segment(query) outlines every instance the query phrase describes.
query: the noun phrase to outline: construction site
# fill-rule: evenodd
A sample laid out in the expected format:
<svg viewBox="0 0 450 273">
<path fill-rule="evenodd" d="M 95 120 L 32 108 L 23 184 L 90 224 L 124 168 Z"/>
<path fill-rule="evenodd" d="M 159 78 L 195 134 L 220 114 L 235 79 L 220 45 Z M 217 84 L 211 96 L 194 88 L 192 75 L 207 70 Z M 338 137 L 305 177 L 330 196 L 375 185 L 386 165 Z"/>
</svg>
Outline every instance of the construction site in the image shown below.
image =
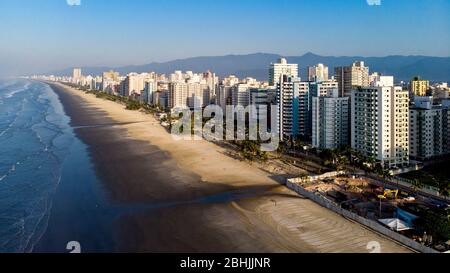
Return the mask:
<svg viewBox="0 0 450 273">
<path fill-rule="evenodd" d="M 416 224 L 420 217 L 424 211 L 448 209 L 448 204 L 435 199 L 423 196 L 415 192 L 398 190 L 399 187 L 394 187 L 368 177 L 357 175 L 351 175 L 340 174 L 333 176 L 326 176 L 306 177 L 298 179 L 294 182 L 305 190 L 315 195 L 327 200 L 335 206 L 356 214 L 366 219 L 372 220 L 419 243 L 433 248 L 441 252 L 445 252 L 450 250 L 448 242 L 439 242 L 429 235 L 422 228 L 418 228 Z"/>
</svg>

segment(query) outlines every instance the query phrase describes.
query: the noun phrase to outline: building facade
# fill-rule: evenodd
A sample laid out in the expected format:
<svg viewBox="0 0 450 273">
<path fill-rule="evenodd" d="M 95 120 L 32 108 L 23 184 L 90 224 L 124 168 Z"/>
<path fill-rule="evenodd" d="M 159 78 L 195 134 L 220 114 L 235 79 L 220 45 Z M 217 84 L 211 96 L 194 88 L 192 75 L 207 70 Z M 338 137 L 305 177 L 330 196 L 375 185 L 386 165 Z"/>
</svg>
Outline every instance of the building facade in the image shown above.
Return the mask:
<svg viewBox="0 0 450 273">
<path fill-rule="evenodd" d="M 240 106 L 247 107 L 250 103 L 250 95 L 249 86 L 246 84 L 237 84 L 232 87 L 232 105 L 235 106 Z"/>
<path fill-rule="evenodd" d="M 153 80 L 149 80 L 144 83 L 144 89 L 140 97 L 142 101 L 148 104 L 155 105 L 153 104 L 157 104 L 153 98 L 153 92 L 154 94 L 157 90 L 157 83 L 156 81 L 152 79 Z"/>
<path fill-rule="evenodd" d="M 101 87 L 103 92 L 111 93 L 111 94 L 115 93 L 115 87 L 119 85 L 120 85 L 120 76 L 118 72 L 110 71 L 108 72 L 104 72 L 102 75 L 102 87 Z"/>
<path fill-rule="evenodd" d="M 299 137 L 308 137 L 310 133 L 309 118 L 309 82 L 301 82 L 300 79 L 284 75 L 280 79 L 279 83 L 277 83 L 276 96 L 276 102 L 278 106 L 278 128 L 280 135 L 280 139 L 283 140 L 291 139 Z"/>
<path fill-rule="evenodd" d="M 409 165 L 409 94 L 400 87 L 361 87 L 352 91 L 351 104 L 351 144 L 352 148 L 359 152 L 367 159 L 373 159 L 379 162 L 384 166 L 390 168 Z"/>
<path fill-rule="evenodd" d="M 182 108 L 187 107 L 188 101 L 188 88 L 187 83 L 183 82 L 171 82 L 170 84 L 169 82 L 168 101 L 168 106 L 169 108 L 173 108 L 177 107 Z"/>
<path fill-rule="evenodd" d="M 319 63 L 319 64 L 310 67 L 309 66 L 307 71 L 308 73 L 308 81 L 315 82 L 319 82 L 328 81 L 329 77 L 329 68 L 323 64 Z"/>
<path fill-rule="evenodd" d="M 415 77 L 410 83 L 410 87 L 411 95 L 418 96 L 427 96 L 427 92 L 430 87 L 429 81 L 420 79 L 419 77 Z"/>
<path fill-rule="evenodd" d="M 298 64 L 288 64 L 286 59 L 284 58 L 280 58 L 277 63 L 273 63 L 270 65 L 269 72 L 269 85 L 274 86 L 279 82 L 281 76 L 284 75 L 295 78 L 298 78 Z"/>
<path fill-rule="evenodd" d="M 78 84 L 80 81 L 82 76 L 82 72 L 80 68 L 74 68 L 73 70 L 72 81 L 74 84 Z"/>
<path fill-rule="evenodd" d="M 433 97 L 416 97 L 414 106 L 410 107 L 410 157 L 421 160 L 425 160 L 444 155 L 450 153 L 448 134 L 449 130 L 449 103 L 444 102 L 442 105 L 433 105 Z"/>
<path fill-rule="evenodd" d="M 353 90 L 359 87 L 368 87 L 370 83 L 369 80 L 369 68 L 365 66 L 364 62 L 354 62 L 351 66 L 341 67 L 335 67 L 335 78 L 338 83 L 339 89 L 339 96 L 343 96 L 350 97 Z"/>
<path fill-rule="evenodd" d="M 312 98 L 312 146 L 321 149 L 333 149 L 349 145 L 349 97 L 338 97 L 337 89 L 335 93 L 327 96 L 316 96 Z"/>
</svg>

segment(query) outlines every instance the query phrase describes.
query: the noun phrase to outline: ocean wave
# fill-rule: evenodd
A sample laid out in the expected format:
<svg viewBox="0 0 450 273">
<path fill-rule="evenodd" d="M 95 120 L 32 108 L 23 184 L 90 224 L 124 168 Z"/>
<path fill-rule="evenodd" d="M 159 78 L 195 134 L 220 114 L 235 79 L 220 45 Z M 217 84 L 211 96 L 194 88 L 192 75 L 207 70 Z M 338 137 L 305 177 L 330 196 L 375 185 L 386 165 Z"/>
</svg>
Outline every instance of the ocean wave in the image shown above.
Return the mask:
<svg viewBox="0 0 450 273">
<path fill-rule="evenodd" d="M 0 182 L 7 178 L 10 175 L 16 171 L 16 166 L 20 165 L 22 163 L 18 162 L 16 164 L 12 165 L 10 169 L 2 176 L 0 178 Z"/>
<path fill-rule="evenodd" d="M 31 83 L 26 83 L 25 85 L 20 87 L 19 89 L 10 91 L 10 92 L 5 94 L 4 97 L 4 98 L 8 99 L 13 97 L 13 96 L 17 94 L 25 91 L 28 90 L 31 85 Z"/>
<path fill-rule="evenodd" d="M 70 152 L 69 148 L 73 140 L 71 134 L 67 134 L 70 127 L 54 92 L 45 85 L 19 81 L 1 90 L 0 97 L 7 102 L 6 110 L 0 117 L 3 123 L 0 133 L 0 144 L 2 148 L 0 158 L 3 165 L 0 177 L 0 252 L 31 252 L 37 242 L 41 239 L 47 228 L 52 206 L 52 199 L 61 180 L 62 164 Z M 27 89 L 31 91 L 23 95 L 17 95 Z"/>
<path fill-rule="evenodd" d="M 18 81 L 16 80 L 12 81 L 10 81 L 2 82 L 0 84 L 0 94 L 4 91 L 8 91 L 9 88 L 18 84 Z"/>
<path fill-rule="evenodd" d="M 41 239 L 44 235 L 46 230 L 47 230 L 49 218 L 50 216 L 53 204 L 51 196 L 47 196 L 49 197 L 46 200 L 46 208 L 42 214 L 42 216 L 35 227 L 35 229 L 33 233 L 32 231 L 32 235 L 28 241 L 24 250 L 24 252 L 31 253 L 33 252 L 35 246 Z M 60 184 L 62 177 L 60 174 L 59 176 L 56 180 L 56 183 L 55 188 Z M 41 231 L 39 233 L 38 230 L 39 227 L 41 227 Z"/>
<path fill-rule="evenodd" d="M 43 157 L 37 155 L 31 160 L 27 160 L 26 168 L 17 169 L 17 176 L 12 176 L 5 188 L 0 183 L 0 193 L 6 197 L 1 200 L 0 215 L 0 252 L 29 252 L 40 239 L 43 235 L 48 225 L 48 221 L 51 211 L 51 204 L 53 196 L 61 180 L 61 169 L 60 162 L 53 160 L 42 161 Z M 12 171 L 16 170 L 15 166 L 10 168 Z M 30 175 L 34 176 L 30 181 Z M 22 165 L 19 161 L 17 165 Z M 40 162 L 44 163 L 44 168 Z"/>
<path fill-rule="evenodd" d="M 26 108 L 26 104 L 28 101 L 29 100 L 25 99 L 21 101 L 19 109 L 15 109 L 15 116 L 14 118 L 7 127 L 6 129 L 1 132 L 0 133 L 0 137 L 1 137 L 14 127 L 14 126 L 24 112 Z"/>
</svg>

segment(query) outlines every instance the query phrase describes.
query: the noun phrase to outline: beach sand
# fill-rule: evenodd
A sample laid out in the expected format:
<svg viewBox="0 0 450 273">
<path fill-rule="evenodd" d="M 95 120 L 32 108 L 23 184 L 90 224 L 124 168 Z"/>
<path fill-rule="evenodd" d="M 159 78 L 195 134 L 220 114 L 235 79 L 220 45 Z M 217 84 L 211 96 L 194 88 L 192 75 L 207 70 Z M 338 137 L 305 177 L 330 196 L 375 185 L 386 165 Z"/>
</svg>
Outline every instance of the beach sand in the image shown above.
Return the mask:
<svg viewBox="0 0 450 273">
<path fill-rule="evenodd" d="M 118 206 L 136 206 L 137 210 L 121 214 L 115 222 L 114 231 L 117 252 L 303 252 L 357 252 L 368 253 L 366 246 L 370 241 L 380 242 L 382 252 L 410 252 L 410 250 L 360 225 L 350 221 L 296 194 L 279 183 L 285 178 L 267 172 L 259 165 L 238 160 L 230 156 L 228 150 L 218 145 L 204 141 L 175 141 L 153 116 L 134 111 L 125 110 L 124 106 L 59 84 L 51 84 L 59 96 L 78 136 L 87 144 L 98 175 L 111 203 Z"/>
</svg>

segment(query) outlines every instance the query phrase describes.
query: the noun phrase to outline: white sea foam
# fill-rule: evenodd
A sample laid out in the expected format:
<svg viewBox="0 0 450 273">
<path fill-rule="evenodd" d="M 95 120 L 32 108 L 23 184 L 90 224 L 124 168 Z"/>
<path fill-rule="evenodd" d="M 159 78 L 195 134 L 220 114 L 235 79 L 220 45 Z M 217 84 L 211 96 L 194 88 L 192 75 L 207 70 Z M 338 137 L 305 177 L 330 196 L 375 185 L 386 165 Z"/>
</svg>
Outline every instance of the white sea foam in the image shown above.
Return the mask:
<svg viewBox="0 0 450 273">
<path fill-rule="evenodd" d="M 10 98 L 17 94 L 22 92 L 28 90 L 28 88 L 29 88 L 31 84 L 30 83 L 26 83 L 24 86 L 19 89 L 15 90 L 14 90 L 10 92 L 5 95 L 5 98 Z"/>
<path fill-rule="evenodd" d="M 2 196 L 8 196 L 5 200 L 9 206 L 0 207 L 0 233 L 4 234 L 0 238 L 0 252 L 31 252 L 36 244 L 42 237 L 47 228 L 52 206 L 52 196 L 55 192 L 61 180 L 61 169 L 62 161 L 68 152 L 68 146 L 65 142 L 56 152 L 51 143 L 54 138 L 66 134 L 59 130 L 70 126 L 66 123 L 66 118 L 59 118 L 58 115 L 64 115 L 63 111 L 51 89 L 47 91 L 47 86 L 27 83 L 23 81 L 11 82 L 7 88 L 0 88 L 0 99 L 9 104 L 8 109 L 13 115 L 4 115 L 6 123 L 0 131 L 0 144 L 8 142 L 8 147 L 4 147 L 6 152 L 8 167 L 0 175 L 0 189 Z M 16 128 L 19 133 L 26 132 L 33 140 L 22 147 L 20 142 L 8 137 L 16 133 Z M 40 143 L 35 143 L 33 131 L 44 146 L 39 147 Z M 52 119 L 41 119 L 42 116 L 55 115 Z M 15 155 L 14 150 L 21 150 Z M 8 207 L 18 208 L 13 211 Z M 16 94 L 26 91 L 21 95 Z M 58 151 L 58 156 L 53 155 Z"/>
</svg>

